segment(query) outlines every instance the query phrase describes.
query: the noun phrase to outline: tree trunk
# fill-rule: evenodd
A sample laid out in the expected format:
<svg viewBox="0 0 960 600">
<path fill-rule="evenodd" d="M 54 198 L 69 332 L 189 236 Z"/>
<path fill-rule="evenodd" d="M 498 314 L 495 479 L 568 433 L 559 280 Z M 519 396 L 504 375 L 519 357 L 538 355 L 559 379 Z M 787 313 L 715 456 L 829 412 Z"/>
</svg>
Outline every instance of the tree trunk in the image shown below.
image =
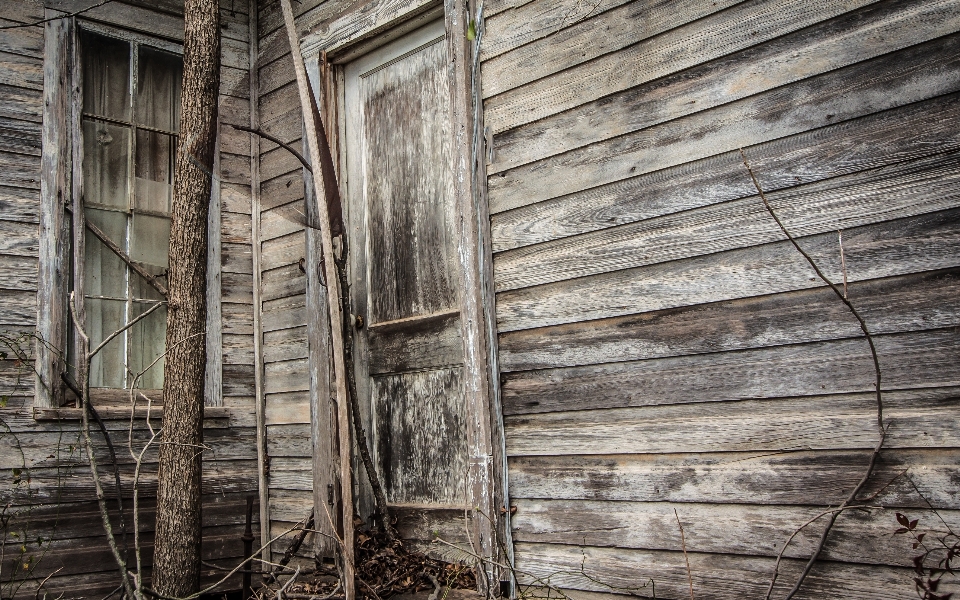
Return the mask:
<svg viewBox="0 0 960 600">
<path fill-rule="evenodd" d="M 159 453 L 159 485 L 153 579 L 153 589 L 167 596 L 184 597 L 199 588 L 201 532 L 201 456 L 205 363 L 207 223 L 215 148 L 220 67 L 219 11 L 217 0 L 185 0 L 184 65 L 181 108 L 180 133 L 176 162 L 169 255 L 169 283 L 164 376 L 164 407 L 162 442 Z"/>
</svg>

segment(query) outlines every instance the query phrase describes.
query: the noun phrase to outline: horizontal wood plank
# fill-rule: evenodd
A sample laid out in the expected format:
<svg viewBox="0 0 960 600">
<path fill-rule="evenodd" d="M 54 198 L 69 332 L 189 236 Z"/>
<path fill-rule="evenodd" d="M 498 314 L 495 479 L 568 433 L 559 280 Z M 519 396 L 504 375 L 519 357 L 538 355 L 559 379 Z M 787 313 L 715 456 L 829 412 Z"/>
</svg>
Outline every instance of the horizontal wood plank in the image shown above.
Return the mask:
<svg viewBox="0 0 960 600">
<path fill-rule="evenodd" d="M 737 600 L 763 597 L 766 593 L 773 567 L 773 560 L 765 557 L 737 556 L 691 552 L 686 555 L 678 548 L 671 551 L 652 551 L 585 547 L 577 545 L 522 544 L 516 546 L 517 564 L 521 584 L 537 586 L 532 576 L 548 580 L 574 600 L 597 600 L 603 596 L 582 596 L 566 590 L 584 590 L 610 594 L 607 599 L 622 597 L 626 594 L 643 597 L 653 597 L 652 582 L 658 598 L 685 598 L 690 596 L 687 561 L 695 595 L 721 600 Z M 796 599 L 831 598 L 860 598 L 864 600 L 889 600 L 906 598 L 914 593 L 913 569 L 859 565 L 830 562 L 817 564 Z M 806 560 L 787 559 L 780 566 L 780 576 L 774 590 L 775 597 L 782 597 L 793 586 Z"/>
<path fill-rule="evenodd" d="M 524 500 L 517 503 L 518 511 L 512 522 L 514 540 L 521 543 L 570 543 L 574 540 L 586 546 L 672 551 L 681 546 L 681 536 L 677 524 L 678 517 L 684 528 L 684 543 L 688 552 L 776 557 L 790 535 L 823 512 L 824 507 L 766 506 L 756 504 L 725 505 L 686 503 L 680 505 L 664 502 L 618 502 L 551 500 Z M 847 511 L 839 514 L 830 541 L 824 548 L 822 559 L 852 563 L 912 567 L 913 537 L 891 535 L 898 526 L 894 509 L 872 509 L 864 511 Z M 928 508 L 909 511 L 910 517 L 919 519 L 930 537 L 943 535 L 960 525 L 960 512 L 941 509 L 935 513 Z M 784 552 L 784 556 L 797 559 L 807 559 L 816 549 L 826 518 L 801 530 Z M 856 470 L 851 473 L 854 480 L 860 472 Z"/>
<path fill-rule="evenodd" d="M 674 309 L 664 311 L 505 333 L 499 338 L 499 359 L 502 372 L 552 368 L 727 351 L 859 336 L 862 332 L 849 311 L 827 287 Z M 960 273 L 950 269 L 887 279 L 853 283 L 848 288 L 849 297 L 874 334 L 896 333 L 925 328 L 960 326 Z"/>
<path fill-rule="evenodd" d="M 820 287 L 822 283 L 788 241 L 701 257 L 627 270 L 497 294 L 497 323 L 500 332 L 654 311 L 754 296 Z M 847 280 L 853 282 L 958 266 L 957 239 L 960 234 L 960 210 L 952 210 L 843 231 L 843 240 Z M 832 281 L 842 282 L 838 236 L 833 232 L 799 239 L 799 243 Z"/>
<path fill-rule="evenodd" d="M 769 400 L 751 400 L 673 405 L 509 416 L 505 420 L 506 449 L 509 456 L 722 452 L 782 452 L 794 450 L 845 450 L 874 448 L 878 439 L 875 393 L 853 394 Z M 885 392 L 885 418 L 893 424 L 884 443 L 886 448 L 960 448 L 960 429 L 955 421 L 942 417 L 957 401 L 957 388 Z"/>
<path fill-rule="evenodd" d="M 730 400 L 860 392 L 875 389 L 875 370 L 866 340 L 861 337 L 848 339 L 736 351 L 503 374 L 501 378 L 504 415 L 649 405 L 726 401 Z M 960 385 L 960 343 L 954 327 L 945 329 L 873 336 L 883 376 L 883 390 Z"/>
<path fill-rule="evenodd" d="M 750 452 L 575 456 L 518 456 L 509 459 L 511 498 L 615 501 L 782 505 L 840 505 L 858 481 L 854 473 L 864 472 L 872 450 L 848 451 L 800 451 L 782 453 Z M 955 449 L 908 450 L 885 450 L 873 476 L 863 489 L 864 498 L 876 494 L 875 503 L 889 507 L 926 508 L 932 506 L 956 509 L 960 482 L 957 478 L 959 451 Z"/>
</svg>

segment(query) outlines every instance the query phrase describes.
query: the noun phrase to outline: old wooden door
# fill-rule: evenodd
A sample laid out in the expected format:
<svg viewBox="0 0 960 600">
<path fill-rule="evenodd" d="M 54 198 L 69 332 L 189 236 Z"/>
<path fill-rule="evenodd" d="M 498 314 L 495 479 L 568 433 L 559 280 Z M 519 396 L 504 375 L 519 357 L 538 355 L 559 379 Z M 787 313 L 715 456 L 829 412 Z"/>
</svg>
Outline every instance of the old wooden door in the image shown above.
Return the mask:
<svg viewBox="0 0 960 600">
<path fill-rule="evenodd" d="M 358 390 L 372 448 L 389 503 L 397 513 L 423 526 L 454 508 L 462 517 L 465 501 L 464 481 L 467 467 L 462 380 L 463 352 L 461 339 L 459 277 L 452 173 L 448 73 L 442 20 L 422 28 L 345 66 L 344 73 L 345 145 L 347 223 L 350 236 L 351 293 L 354 309 L 364 324 L 356 330 Z M 360 503 L 361 516 L 367 518 L 373 507 L 368 492 Z M 407 536 L 420 534 L 407 528 Z"/>
</svg>

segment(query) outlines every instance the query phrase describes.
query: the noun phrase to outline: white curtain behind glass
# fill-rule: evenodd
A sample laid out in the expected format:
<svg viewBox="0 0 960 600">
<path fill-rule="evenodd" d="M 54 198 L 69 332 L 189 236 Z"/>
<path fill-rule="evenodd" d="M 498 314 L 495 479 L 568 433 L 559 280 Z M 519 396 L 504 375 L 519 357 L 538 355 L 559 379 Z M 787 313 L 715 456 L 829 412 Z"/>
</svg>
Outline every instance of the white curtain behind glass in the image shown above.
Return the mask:
<svg viewBox="0 0 960 600">
<path fill-rule="evenodd" d="M 86 218 L 102 229 L 106 235 L 151 273 L 163 277 L 168 264 L 169 219 L 183 61 L 177 55 L 84 31 L 81 36 L 83 71 L 84 204 Z M 88 233 L 85 246 L 84 285 L 86 324 L 93 345 L 152 306 L 161 296 L 97 239 Z M 164 352 L 166 312 L 163 307 L 108 344 L 91 366 L 91 386 L 97 388 L 120 388 L 132 386 L 135 374 L 145 371 L 135 386 L 152 390 L 162 387 L 163 360 L 149 367 Z"/>
</svg>

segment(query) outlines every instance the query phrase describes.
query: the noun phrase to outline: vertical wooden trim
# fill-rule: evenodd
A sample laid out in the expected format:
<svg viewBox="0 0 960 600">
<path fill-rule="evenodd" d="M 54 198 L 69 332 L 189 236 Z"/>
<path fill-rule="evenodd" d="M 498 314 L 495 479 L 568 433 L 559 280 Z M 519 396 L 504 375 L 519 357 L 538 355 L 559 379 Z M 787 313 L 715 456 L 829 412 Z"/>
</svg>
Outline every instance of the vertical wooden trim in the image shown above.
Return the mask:
<svg viewBox="0 0 960 600">
<path fill-rule="evenodd" d="M 514 559 L 510 506 L 508 479 L 509 473 L 507 458 L 501 401 L 499 374 L 498 339 L 496 321 L 495 292 L 489 207 L 486 182 L 487 149 L 483 115 L 482 88 L 479 50 L 484 33 L 483 0 L 476 11 L 475 31 L 477 36 L 473 48 L 470 71 L 472 76 L 470 93 L 473 112 L 473 152 L 472 159 L 474 208 L 479 240 L 478 257 L 479 290 L 483 312 L 487 354 L 488 416 L 491 429 L 491 438 L 493 477 L 492 486 L 494 519 L 500 518 L 495 523 L 494 535 L 498 536 L 500 541 L 494 551 L 501 564 L 514 565 Z M 500 572 L 500 579 L 512 579 L 513 572 Z M 517 584 L 513 581 L 514 590 Z"/>
<path fill-rule="evenodd" d="M 251 197 L 253 296 L 253 313 L 256 415 L 257 430 L 258 482 L 259 492 L 261 545 L 270 539 L 269 493 L 267 474 L 267 434 L 265 416 L 265 397 L 263 389 L 263 371 L 264 367 L 262 342 L 261 257 L 260 224 L 261 211 L 260 192 L 260 172 L 259 168 L 260 142 L 258 136 L 251 134 L 251 163 Z M 248 0 L 249 44 L 250 128 L 259 129 L 259 60 L 258 15 L 257 0 Z M 271 560 L 271 550 L 268 546 L 263 550 L 261 558 L 267 561 Z"/>
<path fill-rule="evenodd" d="M 473 48 L 467 38 L 467 28 L 470 18 L 467 0 L 444 0 L 446 36 L 450 74 L 452 132 L 454 137 L 453 175 L 456 200 L 460 266 L 461 316 L 464 357 L 464 395 L 467 430 L 468 465 L 466 502 L 480 514 L 475 514 L 469 532 L 476 548 L 485 559 L 498 562 L 496 533 L 499 528 L 499 514 L 494 499 L 497 484 L 493 464 L 494 456 L 490 409 L 490 379 L 487 332 L 485 322 L 481 232 L 478 223 L 481 218 L 475 203 L 474 158 L 474 96 L 472 88 Z M 501 574 L 490 562 L 484 562 L 483 569 L 487 579 L 479 578 L 482 592 L 489 594 L 498 592 L 494 585 Z"/>
<path fill-rule="evenodd" d="M 84 151 L 82 132 L 83 87 L 82 82 L 82 49 L 79 42 L 79 31 L 74 18 L 71 37 L 72 45 L 72 97 L 70 128 L 72 135 L 72 229 L 73 233 L 72 248 L 72 287 L 76 300 L 75 312 L 78 323 L 85 324 L 85 243 L 86 233 L 84 203 L 84 190 L 83 173 Z M 83 351 L 80 336 L 73 333 L 73 354 L 79 363 Z M 75 326 L 70 319 L 70 306 L 66 310 L 66 330 L 75 332 Z"/>
<path fill-rule="evenodd" d="M 39 338 L 36 357 L 36 407 L 55 407 L 61 405 L 63 396 L 59 376 L 65 367 L 67 304 L 66 298 L 71 270 L 67 241 L 70 235 L 69 223 L 64 210 L 71 198 L 73 149 L 72 108 L 74 22 L 69 17 L 46 22 L 44 28 L 44 107 L 43 112 L 39 238 L 39 259 L 37 313 L 37 334 Z M 62 13 L 46 9 L 45 17 L 50 18 Z"/>
<path fill-rule="evenodd" d="M 208 224 L 207 281 L 206 300 L 207 304 L 206 319 L 206 347 L 205 406 L 223 406 L 222 383 L 222 328 L 221 285 L 222 279 L 221 268 L 221 183 L 220 130 L 222 126 L 218 110 L 218 133 L 215 148 L 213 171 L 214 175 L 211 188 Z"/>
</svg>

